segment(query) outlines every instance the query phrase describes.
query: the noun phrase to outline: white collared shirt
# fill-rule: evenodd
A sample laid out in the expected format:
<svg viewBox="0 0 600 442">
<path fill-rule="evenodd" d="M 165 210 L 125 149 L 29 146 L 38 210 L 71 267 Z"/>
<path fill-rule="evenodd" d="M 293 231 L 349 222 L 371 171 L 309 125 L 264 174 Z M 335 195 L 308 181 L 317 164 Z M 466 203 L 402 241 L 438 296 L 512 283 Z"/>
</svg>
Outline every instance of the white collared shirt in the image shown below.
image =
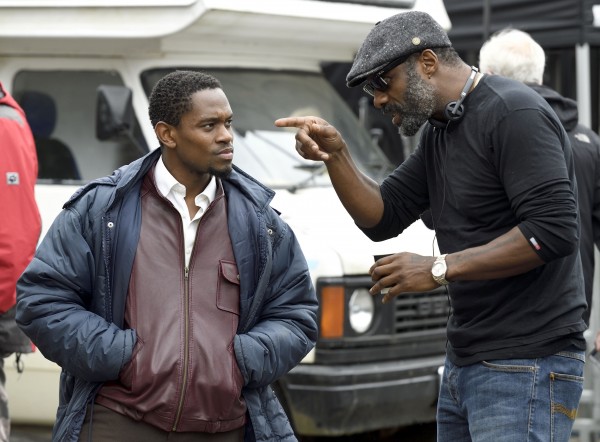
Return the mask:
<svg viewBox="0 0 600 442">
<path fill-rule="evenodd" d="M 216 178 L 212 176 L 204 191 L 195 197 L 195 203 L 199 208 L 193 219 L 190 219 L 189 211 L 185 201 L 186 190 L 185 186 L 178 182 L 167 169 L 161 156 L 155 168 L 155 180 L 158 191 L 173 204 L 181 216 L 184 234 L 185 252 L 185 258 L 186 266 L 188 266 L 195 240 L 199 221 L 216 195 Z"/>
</svg>

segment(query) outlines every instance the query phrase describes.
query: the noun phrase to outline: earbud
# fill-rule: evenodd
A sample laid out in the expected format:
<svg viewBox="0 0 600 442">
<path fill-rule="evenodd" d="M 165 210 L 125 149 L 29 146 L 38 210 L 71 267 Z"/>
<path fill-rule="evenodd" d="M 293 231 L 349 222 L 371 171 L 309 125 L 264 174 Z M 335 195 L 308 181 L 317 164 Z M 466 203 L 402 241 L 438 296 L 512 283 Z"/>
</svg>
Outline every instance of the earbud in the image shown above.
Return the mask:
<svg viewBox="0 0 600 442">
<path fill-rule="evenodd" d="M 459 120 L 463 117 L 464 113 L 464 105 L 462 104 L 468 93 L 473 83 L 478 72 L 478 68 L 471 66 L 471 72 L 466 82 L 458 100 L 459 101 L 453 101 L 447 104 L 444 111 L 444 115 L 447 120 L 455 122 Z"/>
</svg>

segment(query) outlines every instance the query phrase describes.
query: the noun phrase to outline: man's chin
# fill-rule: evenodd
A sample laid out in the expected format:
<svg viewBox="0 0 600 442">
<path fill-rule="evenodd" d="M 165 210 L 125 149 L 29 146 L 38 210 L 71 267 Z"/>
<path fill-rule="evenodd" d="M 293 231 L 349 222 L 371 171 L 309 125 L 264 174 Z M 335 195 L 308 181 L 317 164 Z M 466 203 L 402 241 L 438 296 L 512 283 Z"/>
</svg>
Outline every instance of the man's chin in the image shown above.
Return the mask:
<svg viewBox="0 0 600 442">
<path fill-rule="evenodd" d="M 227 178 L 231 173 L 233 169 L 231 162 L 229 165 L 222 167 L 218 169 L 212 169 L 208 172 L 212 175 L 219 178 Z"/>
<path fill-rule="evenodd" d="M 400 133 L 404 136 L 410 137 L 418 133 L 418 132 L 423 125 L 429 118 L 412 116 L 406 112 L 402 118 L 401 114 L 394 114 L 394 117 L 392 119 L 392 123 L 399 128 Z"/>
<path fill-rule="evenodd" d="M 399 126 L 399 130 L 402 136 L 410 137 L 416 135 L 421 127 L 424 123 L 423 122 L 418 124 L 417 123 L 409 124 L 403 124 Z"/>
</svg>

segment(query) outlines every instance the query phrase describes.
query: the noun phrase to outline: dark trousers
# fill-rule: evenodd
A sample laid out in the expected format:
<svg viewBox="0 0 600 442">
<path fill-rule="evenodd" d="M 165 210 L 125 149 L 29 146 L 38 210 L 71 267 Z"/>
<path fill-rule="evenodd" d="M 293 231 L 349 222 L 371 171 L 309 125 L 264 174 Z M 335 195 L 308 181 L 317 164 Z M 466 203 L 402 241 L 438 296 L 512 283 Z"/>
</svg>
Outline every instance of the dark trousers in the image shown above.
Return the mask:
<svg viewBox="0 0 600 442">
<path fill-rule="evenodd" d="M 244 427 L 230 432 L 220 433 L 176 432 L 166 432 L 146 423 L 137 421 L 113 411 L 99 404 L 93 404 L 93 415 L 91 405 L 88 409 L 79 438 L 79 442 L 201 442 L 242 442 L 244 435 Z"/>
</svg>

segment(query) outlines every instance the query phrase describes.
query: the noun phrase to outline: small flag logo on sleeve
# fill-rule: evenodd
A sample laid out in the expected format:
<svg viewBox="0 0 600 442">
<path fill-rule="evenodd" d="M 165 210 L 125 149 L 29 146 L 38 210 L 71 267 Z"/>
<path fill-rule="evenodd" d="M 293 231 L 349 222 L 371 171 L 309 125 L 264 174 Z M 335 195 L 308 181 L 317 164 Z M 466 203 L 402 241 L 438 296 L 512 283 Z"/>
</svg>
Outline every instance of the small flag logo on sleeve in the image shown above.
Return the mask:
<svg viewBox="0 0 600 442">
<path fill-rule="evenodd" d="M 533 236 L 529 240 L 530 242 L 536 250 L 540 250 L 541 248 L 541 247 Z"/>
</svg>

